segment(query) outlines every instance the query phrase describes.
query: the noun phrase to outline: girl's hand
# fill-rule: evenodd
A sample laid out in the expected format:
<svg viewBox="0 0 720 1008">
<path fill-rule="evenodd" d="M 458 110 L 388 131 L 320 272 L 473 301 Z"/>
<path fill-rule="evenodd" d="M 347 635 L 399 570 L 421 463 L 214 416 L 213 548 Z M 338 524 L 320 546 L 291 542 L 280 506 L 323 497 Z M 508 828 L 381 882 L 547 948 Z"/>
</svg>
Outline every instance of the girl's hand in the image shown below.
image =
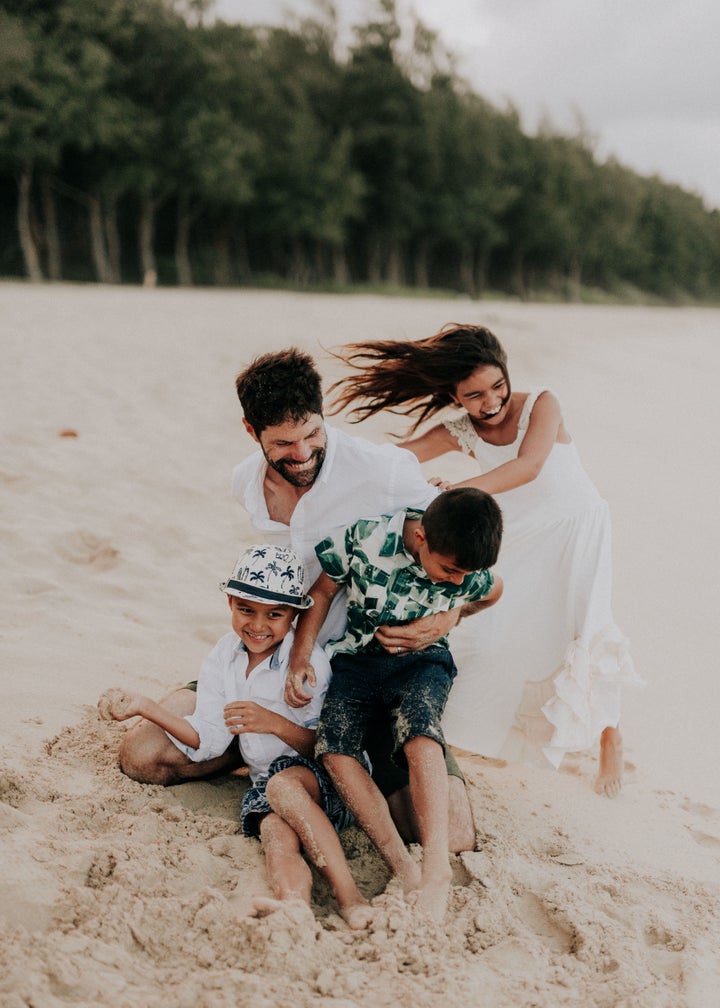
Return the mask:
<svg viewBox="0 0 720 1008">
<path fill-rule="evenodd" d="M 101 718 L 105 720 L 113 720 L 122 721 L 141 714 L 141 709 L 144 698 L 138 694 L 132 694 L 120 688 L 110 688 L 101 695 L 98 701 L 98 711 Z"/>
<path fill-rule="evenodd" d="M 226 727 L 234 735 L 249 733 L 276 734 L 277 719 L 278 715 L 252 701 L 234 701 L 224 706 L 224 718 Z"/>
<path fill-rule="evenodd" d="M 435 476 L 428 479 L 428 482 L 432 485 L 437 487 L 444 491 L 450 489 L 452 483 L 440 477 Z"/>
</svg>

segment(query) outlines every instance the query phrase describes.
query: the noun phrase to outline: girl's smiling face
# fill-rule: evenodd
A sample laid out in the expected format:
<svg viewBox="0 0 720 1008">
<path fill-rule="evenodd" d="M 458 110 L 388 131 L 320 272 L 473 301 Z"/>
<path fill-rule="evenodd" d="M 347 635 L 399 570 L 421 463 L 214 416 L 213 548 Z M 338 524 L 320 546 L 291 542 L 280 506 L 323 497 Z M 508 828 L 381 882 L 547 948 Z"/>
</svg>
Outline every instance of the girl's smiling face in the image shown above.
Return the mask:
<svg viewBox="0 0 720 1008">
<path fill-rule="evenodd" d="M 456 388 L 454 400 L 457 405 L 466 410 L 472 419 L 480 423 L 495 425 L 500 423 L 505 418 L 510 397 L 510 390 L 505 376 L 499 366 L 487 365 L 477 369 L 466 379 L 460 382 Z"/>
</svg>

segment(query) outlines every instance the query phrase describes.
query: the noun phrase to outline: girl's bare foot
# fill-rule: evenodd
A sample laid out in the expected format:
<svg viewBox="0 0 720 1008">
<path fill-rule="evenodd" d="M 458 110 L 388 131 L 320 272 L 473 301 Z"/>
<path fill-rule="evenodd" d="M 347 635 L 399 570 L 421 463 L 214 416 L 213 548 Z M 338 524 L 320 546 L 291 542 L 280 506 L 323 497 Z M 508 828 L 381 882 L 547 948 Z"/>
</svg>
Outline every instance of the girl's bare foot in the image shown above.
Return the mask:
<svg viewBox="0 0 720 1008">
<path fill-rule="evenodd" d="M 600 769 L 594 784 L 594 788 L 597 793 L 609 797 L 615 797 L 620 793 L 622 786 L 623 764 L 623 754 L 622 739 L 619 729 L 608 727 L 602 732 L 600 742 Z"/>
</svg>

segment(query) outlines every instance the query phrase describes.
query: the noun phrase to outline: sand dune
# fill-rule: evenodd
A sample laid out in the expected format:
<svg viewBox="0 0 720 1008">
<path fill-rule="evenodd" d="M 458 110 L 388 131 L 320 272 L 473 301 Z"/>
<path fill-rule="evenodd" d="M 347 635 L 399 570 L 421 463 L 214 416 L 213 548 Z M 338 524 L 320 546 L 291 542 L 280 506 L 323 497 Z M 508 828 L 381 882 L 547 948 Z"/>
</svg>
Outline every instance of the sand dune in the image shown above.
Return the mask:
<svg viewBox="0 0 720 1008">
<path fill-rule="evenodd" d="M 0 1006 L 109 1006 L 374 1006 L 613 1006 L 617 1008 L 715 1008 L 720 981 L 720 742 L 715 723 L 720 704 L 718 593 L 720 542 L 714 498 L 720 489 L 715 388 L 720 352 L 720 310 L 556 306 L 220 291 L 170 291 L 0 284 L 3 366 L 0 370 L 3 690 L 0 755 L 0 819 L 4 869 L 0 885 Z M 591 791 L 595 754 L 568 758 L 559 773 L 464 757 L 477 822 L 477 851 L 455 858 L 452 903 L 443 926 L 419 926 L 387 879 L 384 867 L 357 829 L 343 838 L 361 888 L 380 908 L 371 932 L 350 934 L 318 879 L 313 916 L 284 911 L 264 920 L 242 920 L 243 908 L 266 887 L 261 850 L 237 832 L 241 780 L 234 777 L 167 789 L 137 785 L 118 772 L 116 754 L 123 726 L 98 721 L 95 700 L 108 685 L 124 685 L 157 695 L 195 675 L 201 659 L 226 628 L 226 608 L 217 587 L 251 533 L 244 514 L 229 497 L 230 468 L 251 450 L 234 394 L 233 375 L 258 352 L 295 343 L 309 349 L 332 378 L 331 346 L 360 338 L 428 334 L 447 321 L 485 322 L 508 348 L 515 387 L 547 383 L 559 393 L 582 459 L 612 508 L 615 544 L 615 612 L 647 686 L 626 701 L 626 785 L 619 800 L 600 799 Z M 362 434 L 381 441 L 394 419 L 364 424 Z M 442 473 L 455 474 L 464 463 L 443 460 Z"/>
</svg>

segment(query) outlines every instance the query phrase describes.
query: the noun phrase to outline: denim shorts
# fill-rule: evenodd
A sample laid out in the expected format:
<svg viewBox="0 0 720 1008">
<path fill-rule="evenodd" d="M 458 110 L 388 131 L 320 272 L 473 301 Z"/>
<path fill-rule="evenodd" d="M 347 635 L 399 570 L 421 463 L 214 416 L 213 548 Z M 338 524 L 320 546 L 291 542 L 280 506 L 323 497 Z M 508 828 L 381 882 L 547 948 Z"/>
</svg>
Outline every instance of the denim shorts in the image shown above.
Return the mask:
<svg viewBox="0 0 720 1008">
<path fill-rule="evenodd" d="M 270 777 L 292 766 L 302 766 L 308 768 L 314 775 L 320 788 L 320 806 L 338 833 L 354 824 L 354 817 L 339 796 L 327 772 L 320 764 L 299 755 L 278 756 L 270 765 L 267 773 L 245 792 L 242 800 L 241 819 L 244 837 L 259 837 L 260 820 L 273 811 L 266 796 L 266 786 Z"/>
<path fill-rule="evenodd" d="M 411 739 L 420 736 L 430 737 L 446 749 L 441 720 L 456 671 L 452 655 L 445 647 L 433 646 L 424 650 L 397 656 L 377 651 L 335 655 L 331 661 L 333 674 L 323 706 L 318 727 L 315 752 L 317 757 L 327 753 L 348 755 L 363 762 L 363 753 L 372 747 L 371 741 L 378 724 L 386 721 L 389 713 L 392 732 L 391 749 L 394 761 L 404 769 L 408 765 L 401 748 Z"/>
</svg>

